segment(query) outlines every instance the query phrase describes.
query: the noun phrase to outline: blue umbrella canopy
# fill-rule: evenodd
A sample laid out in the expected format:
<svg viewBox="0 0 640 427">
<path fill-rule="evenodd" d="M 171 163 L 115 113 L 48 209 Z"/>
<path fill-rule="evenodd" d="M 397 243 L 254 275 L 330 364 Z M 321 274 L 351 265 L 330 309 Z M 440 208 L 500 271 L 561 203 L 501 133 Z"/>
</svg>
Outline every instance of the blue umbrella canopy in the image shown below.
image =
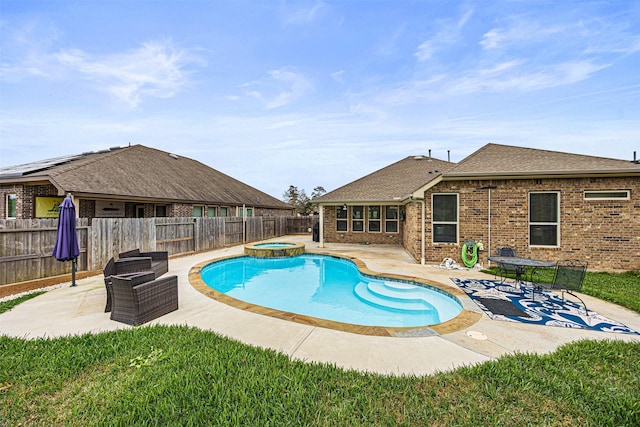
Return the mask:
<svg viewBox="0 0 640 427">
<path fill-rule="evenodd" d="M 52 254 L 58 261 L 66 261 L 75 260 L 80 254 L 76 229 L 76 214 L 75 206 L 72 201 L 70 196 L 67 196 L 59 207 L 59 212 L 56 242 Z"/>
</svg>

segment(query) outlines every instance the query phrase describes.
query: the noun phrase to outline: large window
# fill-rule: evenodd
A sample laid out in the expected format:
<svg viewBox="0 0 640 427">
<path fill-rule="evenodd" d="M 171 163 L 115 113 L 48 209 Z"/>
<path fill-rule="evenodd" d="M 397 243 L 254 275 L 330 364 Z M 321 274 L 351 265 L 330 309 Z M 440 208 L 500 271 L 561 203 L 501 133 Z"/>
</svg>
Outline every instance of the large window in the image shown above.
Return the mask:
<svg viewBox="0 0 640 427">
<path fill-rule="evenodd" d="M 458 239 L 458 194 L 432 194 L 432 217 L 433 243 L 457 243 Z"/>
<path fill-rule="evenodd" d="M 385 233 L 397 233 L 399 230 L 398 222 L 399 218 L 399 210 L 398 206 L 385 206 Z"/>
<path fill-rule="evenodd" d="M 529 196 L 529 231 L 530 245 L 535 246 L 559 246 L 559 193 L 555 192 L 543 192 L 545 193 L 532 192 Z"/>
<path fill-rule="evenodd" d="M 348 210 L 346 205 L 344 206 L 336 206 L 336 231 L 340 232 L 344 232 L 348 231 Z"/>
<path fill-rule="evenodd" d="M 357 232 L 364 232 L 364 206 L 352 206 L 352 231 Z"/>
<path fill-rule="evenodd" d="M 368 231 L 377 233 L 381 231 L 381 206 L 368 206 Z"/>
<path fill-rule="evenodd" d="M 8 194 L 6 200 L 6 218 L 9 219 L 16 219 L 17 217 L 17 195 L 15 194 Z"/>
</svg>

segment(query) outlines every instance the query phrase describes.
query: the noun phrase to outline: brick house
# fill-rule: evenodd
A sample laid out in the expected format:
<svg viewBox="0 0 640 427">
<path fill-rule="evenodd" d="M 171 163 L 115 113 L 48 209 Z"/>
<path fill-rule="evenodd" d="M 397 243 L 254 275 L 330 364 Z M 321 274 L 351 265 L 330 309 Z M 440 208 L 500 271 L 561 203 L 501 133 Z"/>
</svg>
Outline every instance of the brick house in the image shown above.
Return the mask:
<svg viewBox="0 0 640 427">
<path fill-rule="evenodd" d="M 386 243 L 402 245 L 413 258 L 422 263 L 439 263 L 447 256 L 460 262 L 462 245 L 469 238 L 485 243 L 478 262 L 488 266 L 487 256 L 497 247 L 508 245 L 517 248 L 518 255 L 552 261 L 575 258 L 588 261 L 590 270 L 640 270 L 640 166 L 637 162 L 494 144 L 489 143 L 457 164 L 422 156 L 411 156 L 324 195 L 317 200 L 320 212 L 320 244 L 335 242 L 362 243 Z"/>
<path fill-rule="evenodd" d="M 57 207 L 67 193 L 71 194 L 77 207 L 78 217 L 174 217 L 241 216 L 243 207 L 247 216 L 293 215 L 293 207 L 261 191 L 207 166 L 195 160 L 140 145 L 118 148 L 62 157 L 16 166 L 0 168 L 0 211 L 5 219 L 21 219 L 57 217 Z"/>
</svg>

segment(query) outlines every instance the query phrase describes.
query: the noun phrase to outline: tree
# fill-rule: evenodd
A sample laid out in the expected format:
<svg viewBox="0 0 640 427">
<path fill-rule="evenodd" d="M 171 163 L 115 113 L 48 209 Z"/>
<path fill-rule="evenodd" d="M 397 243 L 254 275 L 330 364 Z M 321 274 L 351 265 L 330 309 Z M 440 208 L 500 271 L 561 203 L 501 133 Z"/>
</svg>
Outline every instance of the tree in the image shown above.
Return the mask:
<svg viewBox="0 0 640 427">
<path fill-rule="evenodd" d="M 293 185 L 290 185 L 289 189 L 283 194 L 283 201 L 287 203 L 289 203 L 295 206 L 296 206 L 298 201 L 299 195 L 299 191 L 297 187 Z"/>
<path fill-rule="evenodd" d="M 287 202 L 294 206 L 296 214 L 304 216 L 313 214 L 316 209 L 316 205 L 313 200 L 321 196 L 327 192 L 320 186 L 314 188 L 311 198 L 308 197 L 304 189 L 300 190 L 295 185 L 290 185 L 289 189 L 283 194 L 283 201 Z"/>
</svg>

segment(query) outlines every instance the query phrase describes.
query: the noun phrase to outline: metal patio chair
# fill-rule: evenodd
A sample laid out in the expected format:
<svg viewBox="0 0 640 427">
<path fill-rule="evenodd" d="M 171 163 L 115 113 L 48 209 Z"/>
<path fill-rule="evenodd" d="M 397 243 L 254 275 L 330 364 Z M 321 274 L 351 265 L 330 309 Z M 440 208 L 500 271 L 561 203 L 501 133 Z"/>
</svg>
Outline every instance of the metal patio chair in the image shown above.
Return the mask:
<svg viewBox="0 0 640 427">
<path fill-rule="evenodd" d="M 498 270 L 496 275 L 494 275 L 494 279 L 498 275 L 500 275 L 502 284 L 508 278 L 508 274 L 512 273 L 517 276 L 518 271 L 518 267 L 514 265 L 510 264 L 502 263 L 497 263 Z M 503 257 L 517 257 L 517 251 L 515 248 L 508 246 L 501 247 L 496 247 L 496 255 Z"/>
<path fill-rule="evenodd" d="M 552 283 L 534 283 L 532 294 L 535 299 L 535 292 L 545 289 L 554 290 L 560 290 L 562 294 L 563 303 L 564 301 L 564 293 L 571 295 L 579 300 L 585 308 L 586 315 L 590 314 L 584 301 L 573 291 L 580 291 L 586 274 L 588 262 L 578 260 L 567 260 L 557 262 Z"/>
</svg>

